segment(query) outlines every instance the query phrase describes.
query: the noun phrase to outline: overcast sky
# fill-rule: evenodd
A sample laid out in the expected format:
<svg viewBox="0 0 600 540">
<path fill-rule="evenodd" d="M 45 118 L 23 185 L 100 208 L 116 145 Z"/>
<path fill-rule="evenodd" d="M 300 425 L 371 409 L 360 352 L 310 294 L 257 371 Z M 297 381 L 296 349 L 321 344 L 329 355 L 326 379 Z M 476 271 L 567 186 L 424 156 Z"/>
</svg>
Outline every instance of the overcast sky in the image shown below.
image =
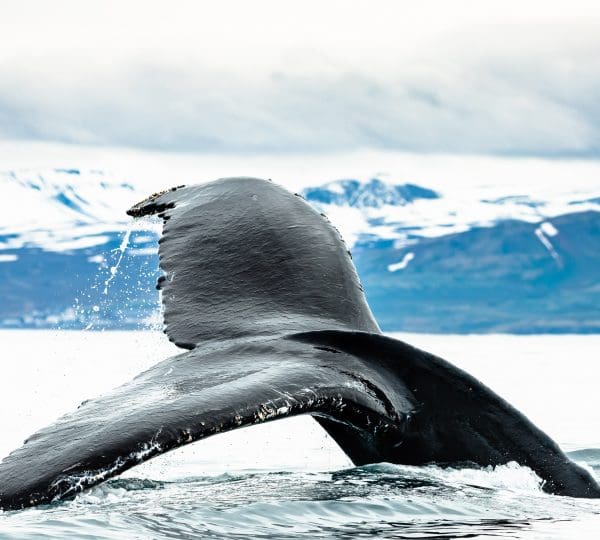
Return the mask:
<svg viewBox="0 0 600 540">
<path fill-rule="evenodd" d="M 300 1 L 121 2 L 0 0 L 0 138 L 37 140 L 169 150 L 219 153 L 344 152 L 362 149 L 566 157 L 600 157 L 600 2 L 500 1 Z"/>
</svg>

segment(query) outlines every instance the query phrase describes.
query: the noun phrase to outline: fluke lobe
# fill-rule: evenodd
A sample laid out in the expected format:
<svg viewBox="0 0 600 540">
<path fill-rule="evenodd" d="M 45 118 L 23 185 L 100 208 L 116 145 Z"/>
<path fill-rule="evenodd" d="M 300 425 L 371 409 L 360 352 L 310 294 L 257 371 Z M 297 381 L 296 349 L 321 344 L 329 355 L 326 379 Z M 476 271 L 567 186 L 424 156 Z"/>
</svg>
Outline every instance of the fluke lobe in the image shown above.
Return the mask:
<svg viewBox="0 0 600 540">
<path fill-rule="evenodd" d="M 0 508 L 16 509 L 69 497 L 152 457 L 182 445 L 231 429 L 300 414 L 312 414 L 357 465 L 384 461 L 402 464 L 450 464 L 499 465 L 513 460 L 532 469 L 543 479 L 546 492 L 577 497 L 600 497 L 600 488 L 588 472 L 570 461 L 557 445 L 518 411 L 476 379 L 442 359 L 382 335 L 367 304 L 351 258 L 337 231 L 302 199 L 269 182 L 250 178 L 229 178 L 198 186 L 180 187 L 153 196 L 130 209 L 131 216 L 158 214 L 165 222 L 158 255 L 164 276 L 159 279 L 167 334 L 174 343 L 188 351 L 160 363 L 110 393 L 84 403 L 52 425 L 36 433 L 0 463 Z"/>
</svg>

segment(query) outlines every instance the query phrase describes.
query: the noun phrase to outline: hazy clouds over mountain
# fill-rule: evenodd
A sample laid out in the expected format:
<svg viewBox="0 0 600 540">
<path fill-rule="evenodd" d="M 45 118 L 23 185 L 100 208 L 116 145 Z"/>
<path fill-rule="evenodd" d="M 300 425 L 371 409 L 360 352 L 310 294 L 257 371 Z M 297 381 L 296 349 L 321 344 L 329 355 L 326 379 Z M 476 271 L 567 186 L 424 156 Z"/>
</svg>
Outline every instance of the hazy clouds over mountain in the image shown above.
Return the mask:
<svg viewBox="0 0 600 540">
<path fill-rule="evenodd" d="M 280 4 L 271 2 L 210 4 L 184 2 L 162 5 L 132 2 L 125 7 L 111 2 L 83 6 L 76 2 L 25 2 L 9 10 L 0 35 L 0 137 L 213 152 L 304 152 L 374 148 L 415 151 L 557 156 L 598 156 L 600 152 L 600 11 L 592 3 L 572 2 L 569 16 L 551 2 L 499 3 L 456 2 L 451 10 L 441 2 L 426 2 L 407 11 L 401 2 Z"/>
</svg>

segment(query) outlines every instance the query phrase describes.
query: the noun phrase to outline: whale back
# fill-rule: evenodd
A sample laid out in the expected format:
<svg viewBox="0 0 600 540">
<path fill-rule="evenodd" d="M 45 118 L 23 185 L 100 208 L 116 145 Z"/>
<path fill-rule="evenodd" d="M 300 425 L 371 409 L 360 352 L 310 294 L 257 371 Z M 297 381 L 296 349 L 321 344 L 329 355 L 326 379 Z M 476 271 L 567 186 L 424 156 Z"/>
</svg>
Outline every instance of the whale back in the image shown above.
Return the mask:
<svg viewBox="0 0 600 540">
<path fill-rule="evenodd" d="M 158 284 L 164 305 L 165 332 L 176 345 L 191 349 L 202 341 L 264 335 L 280 335 L 302 331 L 332 329 L 380 332 L 366 301 L 350 255 L 337 230 L 301 198 L 268 181 L 252 178 L 226 178 L 208 184 L 177 188 L 155 195 L 133 207 L 128 214 L 135 216 L 158 214 L 165 222 L 159 249 L 160 264 L 164 273 Z"/>
</svg>

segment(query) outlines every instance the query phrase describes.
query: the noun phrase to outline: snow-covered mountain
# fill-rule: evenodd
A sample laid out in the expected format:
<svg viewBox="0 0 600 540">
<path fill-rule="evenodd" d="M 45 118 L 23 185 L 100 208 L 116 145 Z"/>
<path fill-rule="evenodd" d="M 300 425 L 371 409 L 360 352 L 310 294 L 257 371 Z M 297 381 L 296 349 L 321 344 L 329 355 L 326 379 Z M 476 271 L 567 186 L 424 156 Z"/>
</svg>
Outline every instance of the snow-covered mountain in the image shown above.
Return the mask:
<svg viewBox="0 0 600 540">
<path fill-rule="evenodd" d="M 600 332 L 600 317 L 596 310 L 600 297 L 600 190 L 560 186 L 529 190 L 526 183 L 517 191 L 483 183 L 464 189 L 423 186 L 408 182 L 367 178 L 339 180 L 307 186 L 301 193 L 307 201 L 329 217 L 350 246 L 373 310 L 385 329 L 460 332 L 483 331 L 553 331 Z M 130 221 L 124 210 L 163 186 L 93 170 L 55 169 L 0 173 L 0 188 L 5 203 L 0 223 L 0 326 L 135 327 L 159 320 L 157 294 L 153 286 L 158 275 L 157 242 L 161 224 L 156 221 Z"/>
<path fill-rule="evenodd" d="M 134 203 L 148 195 L 148 189 L 138 189 L 130 182 L 96 170 L 84 171 L 76 169 L 56 169 L 40 171 L 25 171 L 0 173 L 0 188 L 4 201 L 10 201 L 3 210 L 0 220 L 0 251 L 36 247 L 46 251 L 62 252 L 107 244 L 114 233 L 119 233 L 129 228 L 159 231 L 159 226 L 152 227 L 149 222 L 142 223 L 132 222 L 125 212 Z"/>
<path fill-rule="evenodd" d="M 326 205 L 334 204 L 340 206 L 348 206 L 360 209 L 371 208 L 381 208 L 387 206 L 403 206 L 411 203 L 418 199 L 436 199 L 440 197 L 435 191 L 412 184 L 391 185 L 377 178 L 373 178 L 364 183 L 354 179 L 333 181 L 318 187 L 309 187 L 304 190 L 304 196 L 308 201 Z"/>
<path fill-rule="evenodd" d="M 557 233 L 547 220 L 560 215 L 589 211 L 600 211 L 600 181 L 596 190 L 588 191 L 555 188 L 542 193 L 538 192 L 528 193 L 525 185 L 521 193 L 504 193 L 496 186 L 486 184 L 466 190 L 446 190 L 442 193 L 411 184 L 391 185 L 374 178 L 362 183 L 355 180 L 340 180 L 303 190 L 303 195 L 308 201 L 327 215 L 341 231 L 348 244 L 353 245 L 392 239 L 397 248 L 414 243 L 424 238 L 433 238 L 455 233 L 465 232 L 478 227 L 492 227 L 504 221 L 515 220 L 540 224 L 539 237 L 542 244 L 547 245 L 550 237 Z"/>
</svg>

